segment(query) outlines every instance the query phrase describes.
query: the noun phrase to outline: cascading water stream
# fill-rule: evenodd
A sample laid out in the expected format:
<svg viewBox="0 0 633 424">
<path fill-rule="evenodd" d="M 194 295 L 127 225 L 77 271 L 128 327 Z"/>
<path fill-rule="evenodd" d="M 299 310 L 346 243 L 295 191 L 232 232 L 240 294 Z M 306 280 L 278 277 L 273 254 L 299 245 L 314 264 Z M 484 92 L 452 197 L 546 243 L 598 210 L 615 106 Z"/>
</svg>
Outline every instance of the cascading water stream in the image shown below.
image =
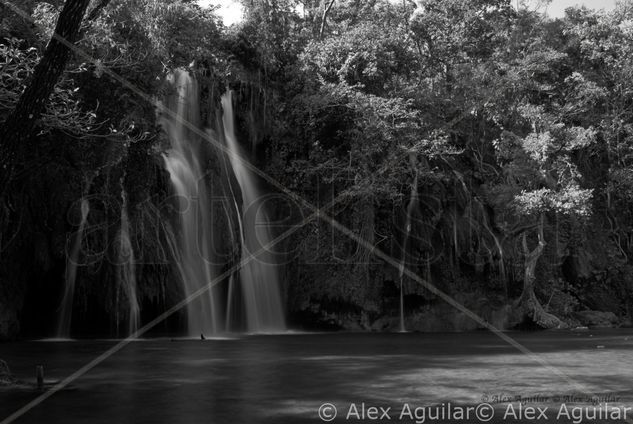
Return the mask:
<svg viewBox="0 0 633 424">
<path fill-rule="evenodd" d="M 243 259 L 254 253 L 258 252 L 272 240 L 269 221 L 264 205 L 264 199 L 257 189 L 254 177 L 250 171 L 245 165 L 245 161 L 235 135 L 232 92 L 228 91 L 222 98 L 224 136 L 229 152 L 229 159 L 242 194 L 242 211 L 238 215 L 239 227 L 241 238 L 241 251 Z M 265 250 L 254 259 L 246 263 L 240 270 L 240 279 L 247 319 L 247 327 L 249 332 L 279 332 L 285 330 L 285 322 L 277 273 L 275 255 L 271 252 Z"/>
<path fill-rule="evenodd" d="M 177 70 L 170 78 L 169 82 L 175 87 L 175 93 L 167 98 L 165 106 L 176 116 L 162 115 L 161 122 L 168 135 L 171 147 L 164 157 L 165 165 L 170 177 L 176 199 L 178 216 L 175 230 L 177 234 L 175 259 L 183 287 L 184 294 L 187 299 L 205 288 L 214 278 L 216 274 L 210 255 L 213 250 L 212 241 L 211 204 L 203 170 L 199 160 L 203 152 L 200 137 L 188 129 L 185 122 L 198 126 L 199 120 L 198 104 L 199 100 L 198 87 L 194 79 L 184 70 Z M 212 288 L 186 304 L 188 336 L 197 337 L 201 334 L 215 334 L 222 328 L 220 311 L 216 291 Z"/>
<path fill-rule="evenodd" d="M 71 324 L 77 271 L 79 255 L 84 232 L 90 210 L 90 205 L 88 200 L 85 196 L 81 201 L 81 219 L 72 244 L 70 253 L 67 257 L 65 276 L 65 284 L 64 293 L 60 307 L 58 320 L 57 337 L 62 338 L 66 338 L 70 337 Z"/>
<path fill-rule="evenodd" d="M 403 244 L 403 250 L 402 259 L 399 268 L 400 290 L 400 323 L 399 332 L 406 332 L 406 329 L 404 317 L 404 272 L 406 265 L 408 244 L 410 236 L 412 224 L 412 215 L 418 203 L 418 188 L 419 172 L 416 165 L 415 153 L 410 153 L 410 163 L 415 173 L 413 184 L 411 187 L 410 198 L 407 208 L 407 212 L 405 224 L 405 232 Z"/>
<path fill-rule="evenodd" d="M 233 323 L 233 307 L 235 296 L 236 284 L 236 280 L 239 280 L 239 270 L 230 274 L 228 288 L 226 313 L 225 322 L 225 328 L 227 332 L 231 331 Z M 232 205 L 234 208 L 236 218 L 237 216 L 238 228 L 241 240 L 243 240 L 243 233 L 242 222 L 239 207 L 236 201 L 236 197 L 231 184 L 228 184 L 232 200 Z M 227 208 L 225 203 L 225 210 L 228 222 L 232 224 L 232 220 L 230 211 Z M 233 231 L 230 231 L 231 242 L 235 245 L 236 243 Z M 228 175 L 228 170 L 225 163 L 225 171 Z"/>
<path fill-rule="evenodd" d="M 130 238 L 130 229 L 128 211 L 128 204 L 126 191 L 122 189 L 121 196 L 122 203 L 121 212 L 121 225 L 118 237 L 119 242 L 117 279 L 118 285 L 125 293 L 128 303 L 128 335 L 133 335 L 138 329 L 140 317 L 140 310 L 137 297 L 136 272 L 134 250 Z M 123 184 L 123 176 L 121 182 Z"/>
</svg>

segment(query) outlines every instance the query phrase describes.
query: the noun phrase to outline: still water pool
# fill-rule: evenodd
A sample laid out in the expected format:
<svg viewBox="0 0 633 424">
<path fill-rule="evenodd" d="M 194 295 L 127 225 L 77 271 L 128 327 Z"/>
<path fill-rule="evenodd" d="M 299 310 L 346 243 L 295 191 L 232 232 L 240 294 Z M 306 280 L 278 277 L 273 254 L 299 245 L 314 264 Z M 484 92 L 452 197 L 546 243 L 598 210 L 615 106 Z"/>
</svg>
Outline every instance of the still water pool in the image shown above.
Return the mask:
<svg viewBox="0 0 633 424">
<path fill-rule="evenodd" d="M 525 407 L 548 407 L 547 422 L 574 422 L 556 414 L 561 404 L 573 407 L 607 403 L 615 409 L 633 405 L 633 330 L 605 330 L 506 333 L 536 355 L 526 355 L 489 332 L 438 334 L 356 334 L 344 333 L 249 336 L 211 340 L 148 339 L 130 342 L 121 350 L 19 418 L 18 423 L 307 423 L 323 422 L 318 414 L 320 406 L 328 402 L 338 410 L 335 418 L 332 409 L 322 409 L 325 418 L 335 423 L 360 422 L 415 422 L 402 406 L 406 404 L 413 415 L 415 408 L 443 406 L 444 419 L 431 419 L 427 410 L 425 422 L 485 422 L 475 416 L 463 420 L 445 407 L 473 407 L 483 403 L 491 404 L 495 415 L 489 422 L 535 422 L 530 417 L 507 415 L 507 407 L 521 398 Z M 118 342 L 110 340 L 83 340 L 79 341 L 25 341 L 0 345 L 0 358 L 6 360 L 17 379 L 34 383 L 36 364 L 44 365 L 46 381 L 62 380 Z M 0 421 L 40 394 L 32 386 L 0 389 Z M 603 414 L 582 422 L 625 422 Z M 633 423 L 633 412 L 626 415 Z"/>
</svg>

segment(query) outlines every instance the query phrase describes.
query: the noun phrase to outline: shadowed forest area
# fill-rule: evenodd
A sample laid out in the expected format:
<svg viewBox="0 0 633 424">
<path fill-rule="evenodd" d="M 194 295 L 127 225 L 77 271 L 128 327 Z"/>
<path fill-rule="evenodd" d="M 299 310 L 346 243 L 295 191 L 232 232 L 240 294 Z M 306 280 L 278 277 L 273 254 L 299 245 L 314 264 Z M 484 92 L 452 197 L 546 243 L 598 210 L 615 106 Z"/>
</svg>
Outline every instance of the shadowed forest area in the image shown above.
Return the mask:
<svg viewBox="0 0 633 424">
<path fill-rule="evenodd" d="M 539 10 L 502 0 L 304 0 L 245 0 L 243 21 L 227 28 L 214 11 L 187 0 L 87 0 L 1 2 L 0 8 L 0 339 L 53 335 L 67 281 L 76 281 L 72 311 L 74 335 L 120 335 L 134 301 L 143 325 L 183 299 L 173 245 L 178 211 L 165 162 L 170 146 L 158 103 L 174 90 L 168 76 L 186 70 L 199 89 L 198 127 L 212 138 L 221 133 L 222 94 L 232 89 L 237 138 L 247 159 L 269 177 L 257 177 L 275 237 L 297 224 L 303 225 L 274 247 L 282 301 L 288 326 L 301 329 L 398 330 L 402 313 L 407 330 L 434 331 L 473 330 L 482 327 L 412 278 L 411 273 L 442 291 L 499 329 L 632 325 L 633 281 L 633 1 L 623 1 L 610 13 L 571 7 L 562 19 L 550 19 Z M 229 269 L 241 259 L 238 221 L 222 200 L 209 205 L 218 273 Z M 223 151 L 210 145 L 198 159 L 204 176 L 200 183 L 221 199 L 239 189 Z M 313 212 L 278 188 L 283 186 L 322 209 L 366 242 L 361 245 L 320 218 L 301 222 Z M 175 314 L 153 329 L 159 333 L 177 332 L 185 326 L 185 314 Z M 229 276 L 218 285 L 222 296 L 232 289 Z M 392 261 L 374 255 L 383 251 Z"/>
</svg>

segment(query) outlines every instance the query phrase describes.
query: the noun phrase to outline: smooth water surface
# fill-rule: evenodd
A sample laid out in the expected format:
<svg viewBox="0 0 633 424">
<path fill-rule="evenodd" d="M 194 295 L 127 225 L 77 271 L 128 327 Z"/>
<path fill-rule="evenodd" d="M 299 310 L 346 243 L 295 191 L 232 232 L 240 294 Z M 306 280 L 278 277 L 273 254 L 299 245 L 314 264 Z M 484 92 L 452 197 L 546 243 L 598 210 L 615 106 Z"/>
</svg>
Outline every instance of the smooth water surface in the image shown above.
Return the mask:
<svg viewBox="0 0 633 424">
<path fill-rule="evenodd" d="M 63 390 L 55 394 L 17 421 L 31 423 L 322 423 L 317 414 L 320 405 L 329 402 L 339 407 L 339 415 L 333 422 L 359 422 L 345 419 L 350 403 L 399 407 L 406 401 L 417 407 L 447 403 L 473 406 L 485 400 L 502 409 L 505 404 L 496 402 L 498 396 L 544 397 L 551 404 L 578 393 L 574 383 L 593 393 L 608 397 L 612 404 L 629 405 L 633 399 L 633 330 L 591 330 L 581 332 L 507 333 L 557 370 L 549 369 L 492 334 L 485 332 L 445 334 L 355 334 L 345 333 L 273 335 L 210 340 L 179 340 L 159 339 L 134 341 Z M 0 344 L 0 357 L 7 361 L 16 377 L 30 383 L 34 381 L 36 364 L 44 365 L 46 380 L 63 379 L 117 342 L 113 341 L 29 342 Z M 0 389 L 0 421 L 38 394 L 34 389 Z M 567 381 L 559 372 L 570 376 Z"/>
</svg>

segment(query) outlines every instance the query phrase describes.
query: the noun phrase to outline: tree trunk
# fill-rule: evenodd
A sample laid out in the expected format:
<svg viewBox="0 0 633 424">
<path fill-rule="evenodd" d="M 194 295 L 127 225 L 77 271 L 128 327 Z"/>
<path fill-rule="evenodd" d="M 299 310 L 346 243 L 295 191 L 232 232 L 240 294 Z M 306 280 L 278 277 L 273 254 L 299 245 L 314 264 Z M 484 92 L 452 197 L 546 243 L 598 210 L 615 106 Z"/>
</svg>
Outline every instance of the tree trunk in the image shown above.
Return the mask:
<svg viewBox="0 0 633 424">
<path fill-rule="evenodd" d="M 4 196 L 11 179 L 16 162 L 16 153 L 22 144 L 27 141 L 34 131 L 35 124 L 45 109 L 46 103 L 63 73 L 72 53 L 69 45 L 77 40 L 83 18 L 90 0 L 67 0 L 59 16 L 54 34 L 47 46 L 42 58 L 35 68 L 32 78 L 27 87 L 20 97 L 15 108 L 0 128 L 0 181 L 0 200 Z"/>
<path fill-rule="evenodd" d="M 544 216 L 541 215 L 538 228 L 538 245 L 530 252 L 527 243 L 526 233 L 523 234 L 523 247 L 525 254 L 525 265 L 524 284 L 522 294 L 515 306 L 518 313 L 519 320 L 530 319 L 540 327 L 547 329 L 559 328 L 563 328 L 565 325 L 559 318 L 545 311 L 535 294 L 534 289 L 536 277 L 535 272 L 538 260 L 542 254 L 546 244 L 543 237 L 544 227 Z"/>
<path fill-rule="evenodd" d="M 324 31 L 326 23 L 327 17 L 335 1 L 336 0 L 330 0 L 328 4 L 326 5 L 322 15 L 318 38 L 321 39 L 323 38 Z"/>
</svg>

